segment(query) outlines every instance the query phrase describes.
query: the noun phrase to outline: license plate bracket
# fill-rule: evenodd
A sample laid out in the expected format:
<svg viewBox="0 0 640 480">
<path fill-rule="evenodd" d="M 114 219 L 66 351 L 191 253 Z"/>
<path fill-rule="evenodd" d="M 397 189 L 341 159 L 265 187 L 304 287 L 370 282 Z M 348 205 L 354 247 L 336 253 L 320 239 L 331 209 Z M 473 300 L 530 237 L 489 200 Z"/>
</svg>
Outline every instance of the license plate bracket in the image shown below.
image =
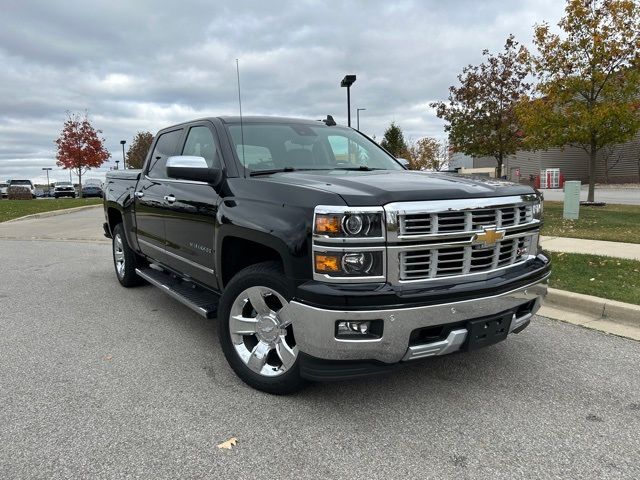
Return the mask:
<svg viewBox="0 0 640 480">
<path fill-rule="evenodd" d="M 473 350 L 485 347 L 499 342 L 503 340 L 507 337 L 512 317 L 512 313 L 510 312 L 494 316 L 470 321 L 468 325 L 469 336 L 468 337 L 467 350 Z"/>
</svg>

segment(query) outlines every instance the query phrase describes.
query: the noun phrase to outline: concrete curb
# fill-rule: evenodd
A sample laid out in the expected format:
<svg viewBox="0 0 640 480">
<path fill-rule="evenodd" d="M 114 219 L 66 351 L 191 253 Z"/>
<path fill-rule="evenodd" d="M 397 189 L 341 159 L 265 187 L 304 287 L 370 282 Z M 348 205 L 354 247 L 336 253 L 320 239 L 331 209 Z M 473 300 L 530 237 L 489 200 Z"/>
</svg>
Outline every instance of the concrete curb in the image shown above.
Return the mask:
<svg viewBox="0 0 640 480">
<path fill-rule="evenodd" d="M 538 311 L 539 315 L 588 328 L 640 341 L 640 306 L 556 289 L 550 288 L 542 308 Z"/>
<path fill-rule="evenodd" d="M 640 306 L 603 298 L 561 290 L 549 288 L 547 296 L 544 304 L 554 307 L 575 312 L 582 313 L 597 319 L 612 321 L 634 327 L 640 327 Z"/>
<path fill-rule="evenodd" d="M 65 209 L 61 209 L 49 211 L 28 215 L 5 221 L 0 223 L 11 223 L 20 221 L 25 220 L 43 218 L 51 217 L 65 214 L 83 210 L 93 208 L 102 207 L 102 204 L 98 204 L 94 205 L 89 205 Z"/>
</svg>

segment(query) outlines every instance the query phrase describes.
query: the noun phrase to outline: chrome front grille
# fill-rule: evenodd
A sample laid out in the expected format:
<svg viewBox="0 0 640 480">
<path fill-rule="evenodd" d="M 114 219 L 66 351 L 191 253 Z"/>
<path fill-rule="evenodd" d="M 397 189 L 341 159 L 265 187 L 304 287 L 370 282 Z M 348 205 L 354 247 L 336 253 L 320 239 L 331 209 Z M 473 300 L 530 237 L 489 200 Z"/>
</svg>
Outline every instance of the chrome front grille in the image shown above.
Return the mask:
<svg viewBox="0 0 640 480">
<path fill-rule="evenodd" d="M 523 263 L 537 254 L 540 222 L 534 215 L 534 204 L 540 201 L 534 194 L 528 195 L 504 197 L 392 203 L 385 206 L 387 226 L 387 241 L 388 279 L 393 285 L 405 282 L 425 282 L 479 274 L 510 267 Z"/>
<path fill-rule="evenodd" d="M 400 280 L 416 280 L 438 278 L 486 272 L 521 262 L 526 259 L 531 248 L 532 235 L 524 235 L 503 240 L 488 248 L 483 248 L 477 245 L 436 246 L 432 247 L 426 246 L 422 249 L 404 251 L 400 251 Z"/>
<path fill-rule="evenodd" d="M 463 211 L 428 213 L 408 213 L 399 215 L 400 225 L 400 235 L 405 236 L 471 232 L 481 230 L 483 226 L 492 225 L 500 228 L 514 226 L 527 223 L 533 220 L 532 205 L 527 204 L 504 207 L 485 208 Z"/>
</svg>

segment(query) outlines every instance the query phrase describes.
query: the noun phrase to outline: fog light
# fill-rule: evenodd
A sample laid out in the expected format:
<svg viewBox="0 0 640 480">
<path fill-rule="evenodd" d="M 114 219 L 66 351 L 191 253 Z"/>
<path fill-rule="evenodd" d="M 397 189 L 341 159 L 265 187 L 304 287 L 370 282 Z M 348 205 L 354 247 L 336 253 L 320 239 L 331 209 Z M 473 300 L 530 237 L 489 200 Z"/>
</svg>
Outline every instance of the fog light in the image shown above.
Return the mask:
<svg viewBox="0 0 640 480">
<path fill-rule="evenodd" d="M 357 333 L 365 335 L 369 332 L 371 323 L 370 321 L 343 321 L 338 323 L 338 334 L 350 334 Z"/>
<path fill-rule="evenodd" d="M 368 341 L 374 340 L 382 338 L 384 323 L 380 318 L 375 320 L 350 321 L 342 320 L 336 321 L 335 328 L 335 335 L 337 339 L 350 340 L 355 341 L 359 340 Z"/>
</svg>

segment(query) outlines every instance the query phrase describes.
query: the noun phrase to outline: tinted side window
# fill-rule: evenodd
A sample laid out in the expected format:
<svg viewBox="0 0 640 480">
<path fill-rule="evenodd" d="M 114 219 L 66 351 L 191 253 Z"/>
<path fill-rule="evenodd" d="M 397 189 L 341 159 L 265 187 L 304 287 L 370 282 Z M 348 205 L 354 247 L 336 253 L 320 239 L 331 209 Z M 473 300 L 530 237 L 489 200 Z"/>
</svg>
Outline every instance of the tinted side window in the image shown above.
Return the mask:
<svg viewBox="0 0 640 480">
<path fill-rule="evenodd" d="M 211 131 L 206 126 L 197 126 L 190 129 L 182 154 L 188 156 L 199 156 L 204 158 L 210 168 L 214 167 L 219 168 L 220 164 L 218 154 L 218 150 Z"/>
<path fill-rule="evenodd" d="M 155 145 L 150 161 L 148 171 L 148 175 L 153 178 L 167 178 L 166 171 L 166 164 L 167 158 L 177 154 L 178 144 L 182 134 L 182 130 L 170 131 L 159 136 L 158 140 Z"/>
</svg>

